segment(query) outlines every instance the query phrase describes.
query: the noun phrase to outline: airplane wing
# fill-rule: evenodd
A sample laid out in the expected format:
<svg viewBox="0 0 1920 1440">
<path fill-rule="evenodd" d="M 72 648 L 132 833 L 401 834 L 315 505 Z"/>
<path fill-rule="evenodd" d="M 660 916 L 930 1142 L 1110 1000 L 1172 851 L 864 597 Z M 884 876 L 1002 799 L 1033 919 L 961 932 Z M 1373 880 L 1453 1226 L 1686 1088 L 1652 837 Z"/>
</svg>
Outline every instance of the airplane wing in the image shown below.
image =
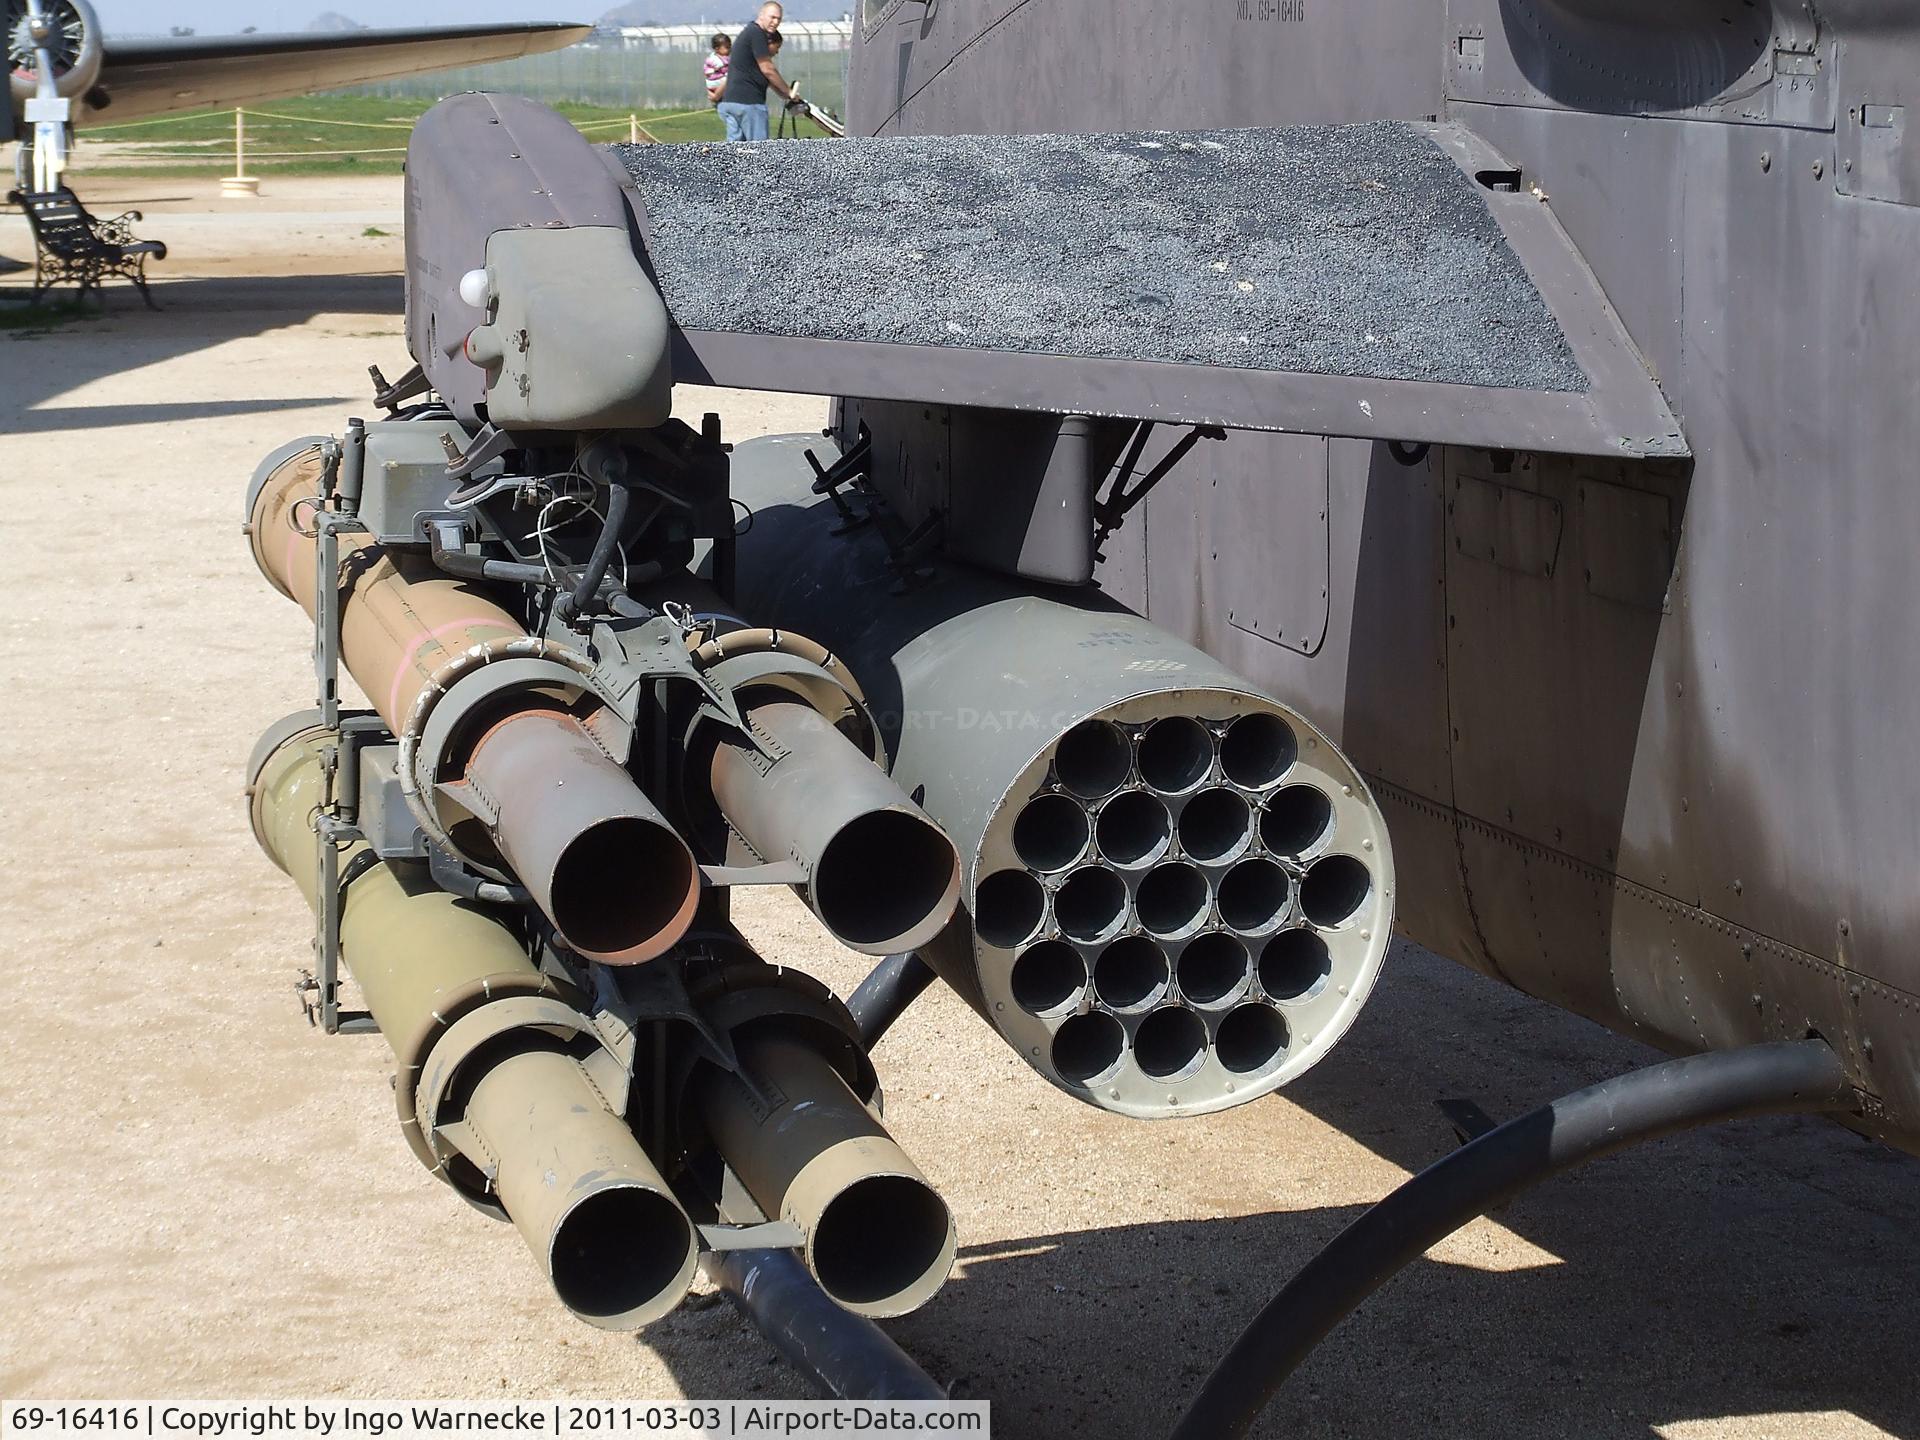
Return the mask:
<svg viewBox="0 0 1920 1440">
<path fill-rule="evenodd" d="M 502 60 L 564 48 L 587 36 L 591 27 L 566 21 L 315 33 L 106 41 L 99 80 L 76 107 L 76 124 L 120 122 L 176 111 L 254 103 L 331 88 L 362 84 L 422 71 Z"/>
</svg>

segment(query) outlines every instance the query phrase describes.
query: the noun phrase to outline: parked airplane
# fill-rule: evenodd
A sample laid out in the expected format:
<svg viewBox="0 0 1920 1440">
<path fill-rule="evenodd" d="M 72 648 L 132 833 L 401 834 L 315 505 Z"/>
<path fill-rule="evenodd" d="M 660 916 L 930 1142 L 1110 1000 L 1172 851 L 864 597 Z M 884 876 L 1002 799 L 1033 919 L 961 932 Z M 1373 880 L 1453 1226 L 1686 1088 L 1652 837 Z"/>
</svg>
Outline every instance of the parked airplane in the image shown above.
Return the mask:
<svg viewBox="0 0 1920 1440">
<path fill-rule="evenodd" d="M 562 22 L 422 27 L 315 34 L 260 34 L 127 40 L 108 39 L 87 0 L 0 0 L 10 81 L 7 106 L 0 108 L 0 142 L 17 139 L 21 147 L 16 162 L 19 184 L 41 191 L 54 187 L 66 168 L 71 132 L 111 111 L 115 123 L 178 111 L 255 102 L 430 70 L 506 59 L 563 48 L 587 36 L 590 26 Z"/>
</svg>

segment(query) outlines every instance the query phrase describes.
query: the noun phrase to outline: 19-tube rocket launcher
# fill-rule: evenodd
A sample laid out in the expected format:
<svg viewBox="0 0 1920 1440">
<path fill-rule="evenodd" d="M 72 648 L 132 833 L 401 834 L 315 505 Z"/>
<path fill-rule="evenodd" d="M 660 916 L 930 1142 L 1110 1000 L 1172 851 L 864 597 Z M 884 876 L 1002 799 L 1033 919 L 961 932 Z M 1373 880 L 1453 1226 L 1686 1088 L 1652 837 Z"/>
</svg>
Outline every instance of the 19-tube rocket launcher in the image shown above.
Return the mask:
<svg viewBox="0 0 1920 1440">
<path fill-rule="evenodd" d="M 248 768 L 249 815 L 261 847 L 298 885 L 317 917 L 309 1012 L 327 1031 L 378 1030 L 394 1052 L 400 1129 L 421 1163 L 473 1204 L 516 1225 L 563 1304 L 592 1325 L 631 1329 L 669 1312 L 686 1292 L 703 1250 L 792 1248 L 830 1298 L 864 1316 L 901 1315 L 939 1291 L 957 1247 L 950 1210 L 880 1118 L 880 1083 L 845 1004 L 814 978 L 754 950 L 727 921 L 732 886 L 789 885 L 836 941 L 872 956 L 917 952 L 1044 1078 L 1091 1105 L 1147 1119 L 1205 1113 L 1267 1095 L 1320 1059 L 1366 1000 L 1391 932 L 1394 874 L 1386 828 L 1361 776 L 1306 718 L 1086 585 L 1050 584 L 1029 565 L 969 565 L 922 543 L 910 555 L 872 492 L 847 500 L 854 451 L 815 478 L 790 446 L 726 447 L 712 416 L 697 430 L 672 416 L 672 322 L 652 277 L 625 172 L 550 110 L 502 97 L 467 94 L 439 105 L 415 129 L 407 167 L 407 337 L 416 365 L 393 384 L 373 372 L 381 418 L 282 446 L 259 465 L 247 496 L 247 538 L 264 577 L 315 620 L 316 703 L 263 735 Z M 342 668 L 368 704 L 341 703 Z"/>
</svg>

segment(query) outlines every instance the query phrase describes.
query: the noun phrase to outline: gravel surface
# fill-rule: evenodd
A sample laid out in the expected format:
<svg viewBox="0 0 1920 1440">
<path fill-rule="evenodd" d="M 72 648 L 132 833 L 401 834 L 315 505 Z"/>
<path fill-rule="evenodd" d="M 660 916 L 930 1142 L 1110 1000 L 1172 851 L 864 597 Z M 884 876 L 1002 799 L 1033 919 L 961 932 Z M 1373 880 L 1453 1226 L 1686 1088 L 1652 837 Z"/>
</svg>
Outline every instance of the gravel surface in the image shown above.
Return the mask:
<svg viewBox="0 0 1920 1440">
<path fill-rule="evenodd" d="M 1560 391 L 1588 388 L 1563 336 L 1469 179 L 1425 135 L 1403 124 L 1382 124 L 1060 137 L 893 137 L 830 142 L 616 147 L 646 200 L 654 262 L 671 311 L 683 329 L 1000 350 Z"/>
<path fill-rule="evenodd" d="M 399 1136 L 383 1042 L 309 1030 L 291 994 L 313 923 L 293 886 L 257 853 L 240 796 L 241 767 L 257 732 L 310 697 L 309 626 L 255 573 L 238 527 L 241 489 L 262 453 L 363 410 L 366 363 L 400 367 L 398 281 L 346 226 L 302 241 L 314 264 L 270 248 L 249 263 L 219 201 L 170 181 L 82 185 L 99 205 L 139 205 L 173 248 L 157 316 L 116 286 L 107 317 L 36 335 L 0 335 L 0 893 L 0 1398 L 645 1398 L 804 1396 L 800 1379 L 710 1293 L 635 1337 L 589 1330 L 556 1305 L 513 1229 L 476 1214 L 423 1172 Z M 1646 1050 L 1405 947 L 1340 1050 L 1280 1096 L 1205 1120 L 1145 1125 L 1090 1110 L 1041 1082 L 958 999 L 936 987 L 878 1047 L 891 1125 L 956 1210 L 962 1263 L 943 1294 L 892 1331 L 938 1378 L 991 1401 L 1001 1440 L 1163 1435 L 1207 1367 L 1278 1285 L 1364 1205 L 1455 1143 L 1433 1101 L 1469 1095 L 1497 1118 L 1650 1058 Z M 1373 1298 L 1301 1371 L 1260 1429 L 1269 1437 L 1578 1437 L 1582 1440 L 1845 1440 L 1920 1433 L 1912 1337 L 1920 1331 L 1920 1165 L 1822 1122 L 1778 1120 L 1685 1137 L 1590 1167 L 1456 1234 Z M 740 922 L 765 953 L 846 991 L 865 970 L 782 891 L 742 897 Z M 819 427 L 822 401 L 684 390 L 682 412 L 721 411 L 731 438 Z M 252 215 L 398 209 L 397 181 L 376 198 L 329 181 L 282 182 Z M 0 254 L 24 254 L 19 222 L 0 216 Z"/>
</svg>

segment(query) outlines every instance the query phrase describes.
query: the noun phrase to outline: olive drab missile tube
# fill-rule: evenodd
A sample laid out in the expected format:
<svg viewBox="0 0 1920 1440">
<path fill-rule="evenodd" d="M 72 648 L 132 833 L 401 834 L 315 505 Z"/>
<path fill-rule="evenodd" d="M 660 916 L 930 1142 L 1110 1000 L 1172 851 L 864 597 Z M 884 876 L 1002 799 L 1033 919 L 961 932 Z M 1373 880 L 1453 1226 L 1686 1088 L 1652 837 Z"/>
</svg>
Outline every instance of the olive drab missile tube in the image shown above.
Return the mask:
<svg viewBox="0 0 1920 1440">
<path fill-rule="evenodd" d="M 788 885 L 841 945 L 875 956 L 917 952 L 1044 1078 L 1102 1109 L 1145 1118 L 1205 1113 L 1270 1093 L 1324 1056 L 1366 1001 L 1391 932 L 1395 875 L 1385 828 L 1362 779 L 1315 725 L 1217 663 L 1098 594 L 932 557 L 903 571 L 885 523 L 860 523 L 780 446 L 726 447 L 712 416 L 698 430 L 671 416 L 671 325 L 636 245 L 623 174 L 551 111 L 503 96 L 461 95 L 421 120 L 408 152 L 408 338 L 417 364 L 393 384 L 373 371 L 379 418 L 288 443 L 260 462 L 245 500 L 246 533 L 261 574 L 314 621 L 315 701 L 262 736 L 246 780 L 253 832 L 315 912 L 314 968 L 301 981 L 310 1019 L 329 1033 L 378 1030 L 394 1052 L 400 1132 L 425 1166 L 472 1204 L 515 1225 L 562 1304 L 591 1325 L 632 1329 L 669 1312 L 706 1252 L 791 1250 L 825 1296 L 857 1317 L 900 1316 L 935 1296 L 953 1265 L 958 1236 L 948 1205 L 881 1119 L 880 1082 L 845 1003 L 781 956 L 758 956 L 727 919 L 732 886 Z"/>
</svg>

